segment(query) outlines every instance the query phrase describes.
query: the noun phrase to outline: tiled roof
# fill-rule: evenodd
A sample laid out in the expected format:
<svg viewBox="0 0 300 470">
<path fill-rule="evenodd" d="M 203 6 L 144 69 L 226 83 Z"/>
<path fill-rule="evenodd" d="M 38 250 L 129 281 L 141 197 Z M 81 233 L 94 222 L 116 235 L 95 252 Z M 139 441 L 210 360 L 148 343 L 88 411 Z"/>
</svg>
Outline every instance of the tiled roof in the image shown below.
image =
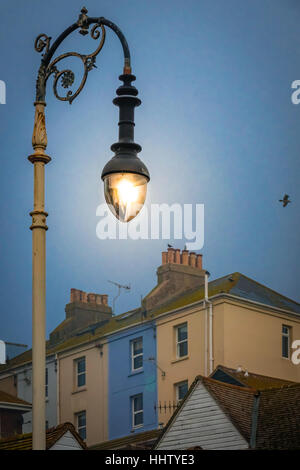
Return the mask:
<svg viewBox="0 0 300 470">
<path fill-rule="evenodd" d="M 280 385 L 282 387 L 268 388 L 257 390 L 248 386 L 239 386 L 226 383 L 210 378 L 198 376 L 191 386 L 187 394 L 180 404 L 155 443 L 153 448 L 155 448 L 172 424 L 200 380 L 215 399 L 231 421 L 240 432 L 250 445 L 251 441 L 255 443 L 254 449 L 300 449 L 300 384 L 292 383 Z M 255 418 L 255 402 L 259 410 Z M 255 421 L 257 417 L 257 428 L 255 433 Z"/>
<path fill-rule="evenodd" d="M 153 443 L 161 433 L 161 430 L 156 429 L 150 431 L 142 432 L 123 437 L 121 438 L 108 441 L 95 445 L 89 447 L 89 450 L 102 450 L 127 449 L 136 447 L 137 448 L 147 448 L 153 444 Z"/>
<path fill-rule="evenodd" d="M 292 386 L 272 389 L 260 392 L 260 396 L 258 420 L 258 426 L 256 440 L 257 443 L 256 448 L 261 449 L 300 449 L 300 384 Z"/>
<path fill-rule="evenodd" d="M 279 388 L 285 386 L 294 385 L 295 382 L 290 381 L 258 374 L 247 371 L 242 371 L 238 372 L 237 370 L 220 365 L 219 365 L 210 377 L 219 381 L 247 387 L 253 388 L 257 390 L 264 390 L 272 388 Z"/>
<path fill-rule="evenodd" d="M 9 403 L 19 405 L 31 406 L 31 404 L 17 397 L 0 390 L 0 409 L 2 403 Z"/>
<path fill-rule="evenodd" d="M 230 291 L 230 293 L 239 297 L 282 309 L 287 310 L 300 314 L 300 304 L 259 283 L 249 278 L 242 274 L 238 273 L 239 274 L 239 278 L 238 282 L 234 285 Z"/>
<path fill-rule="evenodd" d="M 67 422 L 50 429 L 46 433 L 46 448 L 47 450 L 51 448 L 68 430 L 74 437 L 82 447 L 84 449 L 86 449 L 86 444 L 81 438 L 76 431 L 72 423 Z M 0 450 L 32 450 L 32 432 L 27 434 L 20 435 L 0 440 Z"/>
<path fill-rule="evenodd" d="M 114 333 L 123 328 L 128 327 L 133 324 L 155 318 L 162 314 L 175 309 L 187 306 L 193 303 L 204 299 L 204 286 L 180 295 L 176 298 L 144 315 L 142 308 L 138 308 L 113 317 L 105 324 L 94 329 L 90 326 L 90 330 L 83 334 L 74 336 L 58 344 L 53 345 L 47 340 L 46 347 L 46 352 L 48 356 L 84 343 L 95 340 L 105 335 Z M 276 292 L 237 272 L 209 282 L 208 291 L 210 297 L 219 294 L 231 294 L 244 299 L 255 301 L 274 307 L 288 310 L 295 314 L 300 314 L 300 304 L 289 299 Z M 32 351 L 28 350 L 23 353 L 13 358 L 5 365 L 0 365 L 0 373 L 13 367 L 31 362 L 32 356 Z M 68 320 L 64 320 L 54 331 L 60 330 L 61 325 L 65 325 Z"/>
<path fill-rule="evenodd" d="M 141 316 L 141 309 L 136 309 L 136 313 L 127 317 L 128 312 L 111 318 L 111 320 L 93 331 L 91 327 L 90 330 L 80 335 L 76 335 L 60 343 L 53 345 L 48 341 L 46 343 L 46 355 L 49 356 L 59 352 L 90 341 L 94 341 L 104 335 L 115 332 L 119 329 L 130 325 L 136 323 Z M 32 351 L 31 349 L 13 358 L 5 365 L 0 365 L 0 372 L 11 369 L 13 367 L 28 363 L 30 363 L 32 359 Z"/>
<path fill-rule="evenodd" d="M 273 307 L 291 311 L 292 313 L 300 315 L 300 304 L 296 302 L 249 278 L 240 273 L 236 272 L 209 282 L 208 287 L 208 293 L 209 297 L 221 294 L 229 294 L 244 299 L 261 303 Z M 204 299 L 204 286 L 201 287 L 180 295 L 166 304 L 154 310 L 153 316 L 186 306 L 193 303 Z"/>
<path fill-rule="evenodd" d="M 236 386 L 236 385 L 227 384 L 208 378 L 202 378 L 203 382 L 205 386 L 211 393 L 224 411 L 245 439 L 250 443 L 252 423 L 252 412 L 256 391 L 250 388 Z"/>
<path fill-rule="evenodd" d="M 219 382 L 212 379 L 204 379 L 204 384 L 213 394 L 237 428 L 250 444 L 251 434 L 254 432 L 253 427 L 254 423 L 253 416 L 254 396 L 258 398 L 257 430 L 255 436 L 255 449 L 300 449 L 300 384 L 296 383 L 290 383 L 279 386 L 276 384 L 274 388 L 260 388 L 260 390 L 256 390 L 252 388 L 240 387 Z M 273 379 L 269 378 L 271 383 Z"/>
</svg>

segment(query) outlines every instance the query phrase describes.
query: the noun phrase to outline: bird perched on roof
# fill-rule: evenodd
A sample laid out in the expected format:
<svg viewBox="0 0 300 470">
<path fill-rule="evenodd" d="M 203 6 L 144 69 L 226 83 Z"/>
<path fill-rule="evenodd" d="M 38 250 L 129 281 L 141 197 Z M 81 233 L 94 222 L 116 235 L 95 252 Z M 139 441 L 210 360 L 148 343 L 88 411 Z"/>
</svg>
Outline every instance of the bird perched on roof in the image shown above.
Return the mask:
<svg viewBox="0 0 300 470">
<path fill-rule="evenodd" d="M 279 200 L 279 202 L 282 202 L 283 206 L 284 207 L 285 207 L 289 204 L 287 203 L 291 203 L 291 200 L 289 199 L 289 195 L 285 194 L 283 198 L 284 199 Z"/>
<path fill-rule="evenodd" d="M 167 244 L 168 248 L 173 248 L 173 246 L 169 244 Z"/>
</svg>

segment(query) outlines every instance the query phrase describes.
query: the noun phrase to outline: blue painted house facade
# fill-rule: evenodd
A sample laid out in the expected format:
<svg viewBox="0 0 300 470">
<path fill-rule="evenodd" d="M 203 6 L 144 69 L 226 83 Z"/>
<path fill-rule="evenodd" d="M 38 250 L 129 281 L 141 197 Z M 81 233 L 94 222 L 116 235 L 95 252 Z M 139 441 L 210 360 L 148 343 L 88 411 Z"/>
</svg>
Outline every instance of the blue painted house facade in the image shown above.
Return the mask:
<svg viewBox="0 0 300 470">
<path fill-rule="evenodd" d="M 157 397 L 156 342 L 156 330 L 154 322 L 140 323 L 136 326 L 132 326 L 107 337 L 108 343 L 108 433 L 109 439 L 116 439 L 134 433 L 142 432 L 158 428 L 158 421 L 156 409 Z"/>
</svg>

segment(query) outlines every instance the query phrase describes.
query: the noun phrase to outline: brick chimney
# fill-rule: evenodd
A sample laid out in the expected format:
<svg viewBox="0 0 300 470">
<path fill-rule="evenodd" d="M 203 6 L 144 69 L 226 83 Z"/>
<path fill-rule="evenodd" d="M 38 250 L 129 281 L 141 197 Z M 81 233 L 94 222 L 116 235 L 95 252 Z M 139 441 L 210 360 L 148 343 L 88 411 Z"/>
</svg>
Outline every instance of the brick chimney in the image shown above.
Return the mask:
<svg viewBox="0 0 300 470">
<path fill-rule="evenodd" d="M 202 254 L 197 254 L 184 249 L 180 253 L 180 249 L 168 248 L 168 252 L 162 252 L 162 265 L 157 268 L 157 285 L 143 301 L 144 306 L 148 311 L 169 301 L 179 296 L 188 291 L 204 285 L 205 275 L 205 271 L 202 267 Z"/>
<path fill-rule="evenodd" d="M 65 308 L 66 318 L 55 330 L 50 333 L 50 343 L 54 344 L 65 340 L 91 325 L 97 323 L 109 321 L 112 316 L 112 309 L 108 305 L 108 295 L 104 294 L 89 293 L 76 289 L 72 288 L 70 294 L 70 301 Z"/>
</svg>

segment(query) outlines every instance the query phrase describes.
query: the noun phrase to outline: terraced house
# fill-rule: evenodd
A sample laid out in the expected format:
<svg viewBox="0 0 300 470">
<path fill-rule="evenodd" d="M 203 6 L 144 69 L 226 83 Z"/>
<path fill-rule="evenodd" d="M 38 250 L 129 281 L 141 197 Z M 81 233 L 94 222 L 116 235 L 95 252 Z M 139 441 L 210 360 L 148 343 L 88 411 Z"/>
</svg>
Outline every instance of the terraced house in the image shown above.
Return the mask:
<svg viewBox="0 0 300 470">
<path fill-rule="evenodd" d="M 233 273 L 209 282 L 208 273 L 202 268 L 202 255 L 170 248 L 162 254 L 162 263 L 157 270 L 157 284 L 142 301 L 137 309 L 113 317 L 106 295 L 90 294 L 72 288 L 70 300 L 66 307 L 66 317 L 50 335 L 47 345 L 47 360 L 48 376 L 45 393 L 48 425 L 54 425 L 65 422 L 72 422 L 89 447 L 111 440 L 117 441 L 123 437 L 146 434 L 165 425 L 197 376 L 208 377 L 219 363 L 235 370 L 240 368 L 255 373 L 300 383 L 300 367 L 291 363 L 292 341 L 300 338 L 300 305 L 239 273 Z M 24 390 L 26 378 L 31 378 L 31 352 L 27 351 L 0 368 L 0 389 L 31 402 L 30 379 Z"/>
</svg>

